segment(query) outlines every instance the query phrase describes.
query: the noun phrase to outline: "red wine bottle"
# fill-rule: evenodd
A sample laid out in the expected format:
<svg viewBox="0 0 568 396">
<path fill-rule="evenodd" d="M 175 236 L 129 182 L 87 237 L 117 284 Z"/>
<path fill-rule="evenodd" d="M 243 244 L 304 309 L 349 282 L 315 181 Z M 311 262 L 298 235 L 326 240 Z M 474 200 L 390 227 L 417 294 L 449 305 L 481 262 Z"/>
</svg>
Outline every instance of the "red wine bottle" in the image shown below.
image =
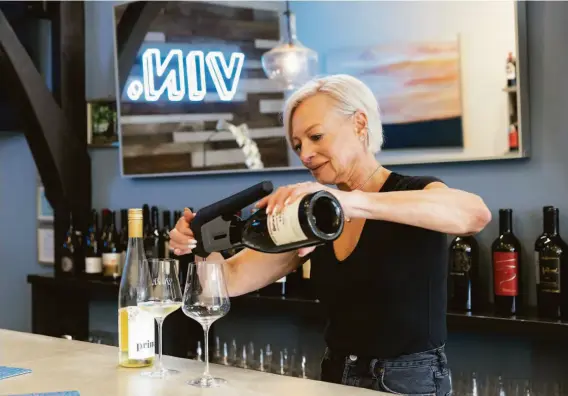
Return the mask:
<svg viewBox="0 0 568 396">
<path fill-rule="evenodd" d="M 543 214 L 544 226 L 544 233 L 547 238 L 543 243 L 539 253 L 538 268 L 539 268 L 537 281 L 538 287 L 537 292 L 538 310 L 539 316 L 547 318 L 557 319 L 560 315 L 561 301 L 561 279 L 562 273 L 566 266 L 566 245 L 559 234 L 559 216 L 558 209 L 550 207 L 545 209 Z"/>
<path fill-rule="evenodd" d="M 503 316 L 512 316 L 520 313 L 523 305 L 522 294 L 521 245 L 513 232 L 512 209 L 499 209 L 499 235 L 495 240 L 492 245 L 493 276 L 494 280 L 494 296 L 495 314 Z"/>
<path fill-rule="evenodd" d="M 477 240 L 472 236 L 457 236 L 452 241 L 449 248 L 449 266 L 448 289 L 448 308 L 457 311 L 468 311 L 480 309 L 479 289 L 479 250 Z"/>
</svg>

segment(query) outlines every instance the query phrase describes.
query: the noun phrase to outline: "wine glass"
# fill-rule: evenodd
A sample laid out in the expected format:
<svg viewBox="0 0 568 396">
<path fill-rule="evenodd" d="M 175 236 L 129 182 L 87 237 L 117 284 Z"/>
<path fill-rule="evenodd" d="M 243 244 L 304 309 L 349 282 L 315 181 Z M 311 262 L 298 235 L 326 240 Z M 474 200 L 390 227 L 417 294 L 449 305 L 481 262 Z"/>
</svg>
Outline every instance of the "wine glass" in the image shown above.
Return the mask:
<svg viewBox="0 0 568 396">
<path fill-rule="evenodd" d="M 166 316 L 180 308 L 182 304 L 182 294 L 178 276 L 178 261 L 174 259 L 168 259 L 154 258 L 145 260 L 144 259 L 139 288 L 137 304 L 140 309 L 149 313 L 153 316 L 158 325 L 159 357 L 157 366 L 154 370 L 142 372 L 142 375 L 154 378 L 163 378 L 168 375 L 180 373 L 179 371 L 171 369 L 164 368 L 162 361 L 162 328 L 163 322 Z"/>
<path fill-rule="evenodd" d="M 189 265 L 184 293 L 182 310 L 189 317 L 195 320 L 202 325 L 204 332 L 205 356 L 205 371 L 201 377 L 188 381 L 188 384 L 203 388 L 215 387 L 220 385 L 226 383 L 225 379 L 213 377 L 209 374 L 209 358 L 208 335 L 211 324 L 218 319 L 227 314 L 230 308 L 230 302 L 224 276 L 222 262 L 216 262 L 201 261 L 189 263 Z"/>
</svg>

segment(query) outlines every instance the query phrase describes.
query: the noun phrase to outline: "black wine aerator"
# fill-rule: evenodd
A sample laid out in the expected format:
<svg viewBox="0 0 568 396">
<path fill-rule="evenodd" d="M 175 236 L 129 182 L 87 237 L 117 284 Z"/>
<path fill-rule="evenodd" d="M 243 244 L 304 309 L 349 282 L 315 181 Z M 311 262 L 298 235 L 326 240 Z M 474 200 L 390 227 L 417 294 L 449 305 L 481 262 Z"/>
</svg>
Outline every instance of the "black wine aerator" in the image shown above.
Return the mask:
<svg viewBox="0 0 568 396">
<path fill-rule="evenodd" d="M 197 246 L 193 250 L 194 254 L 201 257 L 207 257 L 210 253 L 223 251 L 240 245 L 240 241 L 231 241 L 230 236 L 230 230 L 231 222 L 238 211 L 256 202 L 266 196 L 272 193 L 273 189 L 273 184 L 269 181 L 264 181 L 203 208 L 198 211 L 190 226 L 197 242 Z"/>
</svg>

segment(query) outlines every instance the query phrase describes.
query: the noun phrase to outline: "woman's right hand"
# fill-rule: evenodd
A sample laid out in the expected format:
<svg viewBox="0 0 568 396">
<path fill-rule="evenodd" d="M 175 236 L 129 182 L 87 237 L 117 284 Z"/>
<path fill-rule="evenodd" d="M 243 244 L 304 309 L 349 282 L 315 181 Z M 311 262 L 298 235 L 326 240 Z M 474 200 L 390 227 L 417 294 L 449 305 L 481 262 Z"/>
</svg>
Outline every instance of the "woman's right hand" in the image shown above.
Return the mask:
<svg viewBox="0 0 568 396">
<path fill-rule="evenodd" d="M 196 246 L 197 242 L 194 238 L 194 235 L 190 227 L 190 222 L 196 215 L 189 210 L 191 209 L 185 208 L 182 217 L 177 222 L 174 228 L 169 232 L 170 240 L 169 244 L 175 255 L 180 255 L 189 254 Z"/>
</svg>

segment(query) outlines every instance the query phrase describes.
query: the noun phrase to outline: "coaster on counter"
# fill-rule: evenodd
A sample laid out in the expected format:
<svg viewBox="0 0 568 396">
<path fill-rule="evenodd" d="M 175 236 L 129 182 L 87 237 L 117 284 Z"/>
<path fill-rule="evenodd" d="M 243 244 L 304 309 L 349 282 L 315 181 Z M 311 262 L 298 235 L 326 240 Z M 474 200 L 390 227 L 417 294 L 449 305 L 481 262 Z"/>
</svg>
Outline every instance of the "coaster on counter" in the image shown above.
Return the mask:
<svg viewBox="0 0 568 396">
<path fill-rule="evenodd" d="M 3 366 L 0 366 L 0 380 L 7 378 L 8 378 L 25 374 L 31 373 L 31 369 L 19 368 Z"/>
<path fill-rule="evenodd" d="M 13 395 L 8 395 L 11 396 L 80 396 L 80 393 L 77 391 L 64 391 L 60 392 L 56 392 L 40 393 L 25 394 Z"/>
</svg>

